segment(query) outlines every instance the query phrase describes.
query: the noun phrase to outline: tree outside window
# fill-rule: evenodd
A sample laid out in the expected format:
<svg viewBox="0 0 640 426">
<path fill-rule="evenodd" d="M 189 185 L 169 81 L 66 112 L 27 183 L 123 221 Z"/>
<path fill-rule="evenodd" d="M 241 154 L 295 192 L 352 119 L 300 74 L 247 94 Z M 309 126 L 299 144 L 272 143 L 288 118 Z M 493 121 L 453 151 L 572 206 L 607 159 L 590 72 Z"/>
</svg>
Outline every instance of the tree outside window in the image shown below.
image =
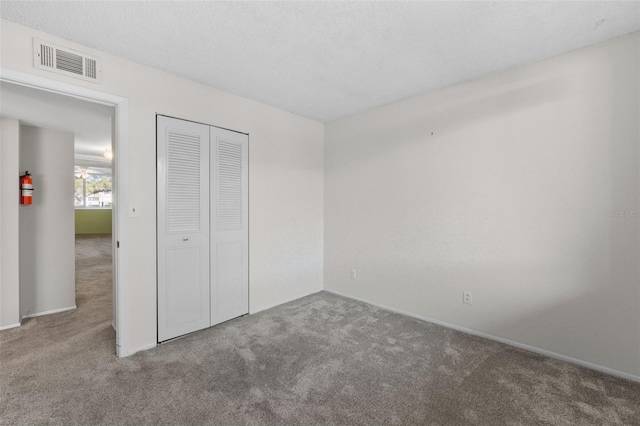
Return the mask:
<svg viewBox="0 0 640 426">
<path fill-rule="evenodd" d="M 75 184 L 75 192 L 74 203 L 76 207 L 99 208 L 112 207 L 112 180 L 110 175 L 89 174 L 85 173 L 76 173 Z"/>
</svg>

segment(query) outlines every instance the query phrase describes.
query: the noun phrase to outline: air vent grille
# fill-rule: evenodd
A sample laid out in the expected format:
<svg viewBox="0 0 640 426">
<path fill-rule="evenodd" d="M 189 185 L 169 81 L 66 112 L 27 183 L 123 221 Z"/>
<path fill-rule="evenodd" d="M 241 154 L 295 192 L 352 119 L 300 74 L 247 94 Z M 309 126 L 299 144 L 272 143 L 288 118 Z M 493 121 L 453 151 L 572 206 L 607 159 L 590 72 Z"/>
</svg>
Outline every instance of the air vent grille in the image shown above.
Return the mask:
<svg viewBox="0 0 640 426">
<path fill-rule="evenodd" d="M 87 55 L 77 51 L 33 38 L 34 48 L 33 47 L 34 58 L 34 67 L 85 80 L 95 82 L 100 82 L 101 78 L 101 62 L 98 58 Z"/>
<path fill-rule="evenodd" d="M 96 79 L 96 62 L 94 59 L 88 58 L 84 58 L 85 60 L 85 73 L 87 77 Z"/>
<path fill-rule="evenodd" d="M 53 67 L 54 65 L 54 49 L 49 46 L 44 45 L 40 45 L 41 49 L 41 53 L 40 62 L 41 65 L 47 67 Z"/>
<path fill-rule="evenodd" d="M 57 69 L 81 75 L 83 74 L 83 57 L 60 49 L 56 49 L 56 67 Z"/>
</svg>

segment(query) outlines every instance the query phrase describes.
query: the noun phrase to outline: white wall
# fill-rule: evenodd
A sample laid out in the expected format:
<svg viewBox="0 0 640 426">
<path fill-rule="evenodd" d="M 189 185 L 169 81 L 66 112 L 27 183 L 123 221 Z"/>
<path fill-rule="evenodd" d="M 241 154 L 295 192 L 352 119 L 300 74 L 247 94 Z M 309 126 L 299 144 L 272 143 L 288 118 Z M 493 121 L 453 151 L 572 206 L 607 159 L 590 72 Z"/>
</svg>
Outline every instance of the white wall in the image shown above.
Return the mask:
<svg viewBox="0 0 640 426">
<path fill-rule="evenodd" d="M 129 308 L 129 350 L 133 351 L 154 344 L 156 340 L 156 257 L 155 114 L 159 113 L 249 133 L 250 285 L 250 312 L 256 311 L 322 289 L 323 275 L 323 124 L 180 78 L 4 20 L 1 26 L 1 67 L 126 97 L 129 101 L 129 202 L 140 207 L 140 218 L 129 218 L 130 235 Z M 103 61 L 103 83 L 99 85 L 32 68 L 32 37 L 37 37 L 100 57 Z"/>
<path fill-rule="evenodd" d="M 19 213 L 18 205 L 19 199 L 19 148 L 20 126 L 18 120 L 1 117 L 0 122 L 0 329 L 20 325 L 19 298 L 19 267 L 18 261 L 19 231 L 18 227 Z"/>
<path fill-rule="evenodd" d="M 33 205 L 20 205 L 19 221 L 20 237 L 20 313 L 22 317 L 75 308 L 75 244 L 73 195 L 74 187 L 74 133 L 21 125 L 20 130 L 20 169 L 22 173 L 29 171 L 34 182 Z"/>
<path fill-rule="evenodd" d="M 640 375 L 640 295 L 639 246 L 640 32 L 561 56 L 329 123 L 325 128 L 325 288 L 429 318 L 528 345 L 636 376 Z M 462 290 L 473 291 L 473 305 L 462 304 Z M 351 269 L 357 269 L 357 280 L 349 279 Z M 608 217 L 608 210 L 624 216 Z"/>
</svg>

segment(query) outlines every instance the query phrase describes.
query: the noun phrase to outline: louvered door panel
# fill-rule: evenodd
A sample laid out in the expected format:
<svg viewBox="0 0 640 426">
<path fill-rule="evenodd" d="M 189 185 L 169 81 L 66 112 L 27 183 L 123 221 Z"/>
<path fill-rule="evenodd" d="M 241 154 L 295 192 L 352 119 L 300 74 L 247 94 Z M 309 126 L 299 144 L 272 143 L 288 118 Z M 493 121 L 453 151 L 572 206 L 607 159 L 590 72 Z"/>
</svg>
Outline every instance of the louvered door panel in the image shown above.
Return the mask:
<svg viewBox="0 0 640 426">
<path fill-rule="evenodd" d="M 224 231 L 240 230 L 242 226 L 243 200 L 242 196 L 243 188 L 243 148 L 241 143 L 222 139 L 217 140 L 217 184 L 218 192 L 216 217 L 217 215 L 217 230 Z"/>
<path fill-rule="evenodd" d="M 167 206 L 168 210 L 167 233 L 199 232 L 201 228 L 201 179 L 203 158 L 201 158 L 202 142 L 198 134 L 188 134 L 171 129 L 167 129 L 167 136 L 168 143 L 167 150 L 167 178 L 168 182 L 167 195 Z"/>
<path fill-rule="evenodd" d="M 214 325 L 248 313 L 248 135 L 213 127 L 211 127 L 211 173 L 212 203 L 213 209 L 211 217 L 211 324 Z"/>
<path fill-rule="evenodd" d="M 209 137 L 209 126 L 158 116 L 157 129 L 158 240 L 158 342 L 163 341 L 210 326 L 210 310 L 209 255 L 210 251 L 209 222 L 210 210 L 209 201 L 209 164 L 210 160 Z"/>
</svg>

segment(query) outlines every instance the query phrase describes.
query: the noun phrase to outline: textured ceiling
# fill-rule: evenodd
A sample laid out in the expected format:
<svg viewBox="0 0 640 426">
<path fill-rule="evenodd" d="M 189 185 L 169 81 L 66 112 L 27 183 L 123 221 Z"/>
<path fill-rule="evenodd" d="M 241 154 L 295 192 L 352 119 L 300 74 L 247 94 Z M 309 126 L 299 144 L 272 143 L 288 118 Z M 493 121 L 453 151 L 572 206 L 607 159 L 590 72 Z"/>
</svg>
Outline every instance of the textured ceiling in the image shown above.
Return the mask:
<svg viewBox="0 0 640 426">
<path fill-rule="evenodd" d="M 0 116 L 18 119 L 24 124 L 51 129 L 68 131 L 75 134 L 75 153 L 85 156 L 97 157 L 98 162 L 104 162 L 103 152 L 111 146 L 111 117 L 114 113 L 113 107 L 85 101 L 75 98 L 50 92 L 4 82 L 0 82 L 1 99 L 0 106 Z"/>
<path fill-rule="evenodd" d="M 343 2 L 37 2 L 2 1 L 0 13 L 4 18 L 239 95 L 324 122 L 590 45 L 617 36 L 640 30 L 640 2 Z"/>
</svg>

